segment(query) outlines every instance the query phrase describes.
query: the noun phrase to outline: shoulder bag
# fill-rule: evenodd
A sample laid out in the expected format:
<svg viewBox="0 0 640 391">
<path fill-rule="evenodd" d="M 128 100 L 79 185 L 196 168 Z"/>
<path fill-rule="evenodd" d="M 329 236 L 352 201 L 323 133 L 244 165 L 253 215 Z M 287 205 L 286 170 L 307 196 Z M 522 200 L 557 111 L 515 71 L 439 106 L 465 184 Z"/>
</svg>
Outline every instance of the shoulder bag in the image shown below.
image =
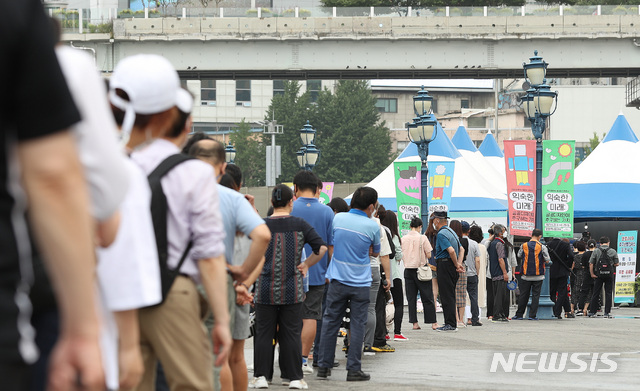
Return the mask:
<svg viewBox="0 0 640 391">
<path fill-rule="evenodd" d="M 432 270 L 428 262 L 426 262 L 423 266 L 419 266 L 417 270 L 417 276 L 419 281 L 431 281 L 433 277 Z M 420 258 L 421 260 L 425 257 L 424 256 L 422 245 L 422 238 L 420 238 L 420 243 L 419 250 Z"/>
</svg>

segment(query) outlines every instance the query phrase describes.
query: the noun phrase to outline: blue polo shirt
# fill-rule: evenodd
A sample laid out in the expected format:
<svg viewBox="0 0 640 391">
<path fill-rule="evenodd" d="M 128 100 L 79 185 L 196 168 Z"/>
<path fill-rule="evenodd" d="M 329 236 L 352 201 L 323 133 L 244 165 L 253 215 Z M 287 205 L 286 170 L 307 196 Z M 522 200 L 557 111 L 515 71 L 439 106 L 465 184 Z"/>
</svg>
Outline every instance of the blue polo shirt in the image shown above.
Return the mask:
<svg viewBox="0 0 640 391">
<path fill-rule="evenodd" d="M 460 243 L 456 234 L 450 227 L 444 226 L 438 231 L 437 235 L 435 255 L 436 259 L 447 258 L 451 258 L 447 250 L 448 247 L 453 247 L 457 254 L 460 247 Z"/>
<path fill-rule="evenodd" d="M 293 209 L 290 215 L 302 218 L 310 225 L 311 225 L 327 245 L 333 245 L 333 223 L 334 215 L 333 211 L 329 206 L 321 204 L 317 198 L 299 197 L 293 204 Z M 310 267 L 308 273 L 310 286 L 315 286 L 324 285 L 327 268 L 328 251 L 318 263 Z M 307 243 L 304 247 L 306 255 L 311 254 L 311 248 Z"/>
<path fill-rule="evenodd" d="M 265 223 L 250 204 L 241 193 L 220 185 L 217 185 L 220 207 L 220 212 L 222 216 L 223 224 L 226 234 L 224 241 L 225 247 L 225 256 L 228 264 L 232 264 L 233 258 L 235 237 L 237 232 L 241 232 L 247 236 L 257 227 Z"/>
<path fill-rule="evenodd" d="M 357 209 L 352 209 L 348 212 L 336 214 L 333 223 L 333 229 L 334 251 L 332 260 L 329 265 L 326 276 L 330 280 L 334 279 L 346 285 L 356 287 L 369 287 L 372 283 L 369 249 L 373 244 L 373 252 L 380 252 L 380 226 L 362 211 Z"/>
</svg>

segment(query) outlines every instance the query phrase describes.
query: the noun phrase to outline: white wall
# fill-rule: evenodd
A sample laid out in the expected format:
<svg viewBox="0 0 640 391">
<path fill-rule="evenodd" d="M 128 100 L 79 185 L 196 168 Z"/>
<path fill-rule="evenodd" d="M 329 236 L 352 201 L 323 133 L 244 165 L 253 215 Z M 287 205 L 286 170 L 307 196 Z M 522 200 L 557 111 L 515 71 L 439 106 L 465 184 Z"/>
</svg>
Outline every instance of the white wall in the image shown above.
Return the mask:
<svg viewBox="0 0 640 391">
<path fill-rule="evenodd" d="M 550 131 L 550 139 L 560 139 L 575 140 L 579 142 L 587 142 L 593 135 L 594 130 L 599 136 L 604 132 L 608 132 L 620 111 L 624 114 L 636 135 L 640 135 L 640 110 L 625 107 L 625 85 L 611 86 L 552 86 L 552 90 L 558 90 L 558 109 L 551 118 Z"/>
</svg>

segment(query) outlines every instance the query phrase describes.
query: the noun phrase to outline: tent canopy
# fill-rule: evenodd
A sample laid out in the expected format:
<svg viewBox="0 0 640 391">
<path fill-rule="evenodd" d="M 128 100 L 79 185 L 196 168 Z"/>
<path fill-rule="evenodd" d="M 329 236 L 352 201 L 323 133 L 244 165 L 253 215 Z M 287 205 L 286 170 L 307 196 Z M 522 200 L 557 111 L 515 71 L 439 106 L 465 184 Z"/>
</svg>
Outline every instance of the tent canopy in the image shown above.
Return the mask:
<svg viewBox="0 0 640 391">
<path fill-rule="evenodd" d="M 610 131 L 604 139 L 575 170 L 574 209 L 574 218 L 581 219 L 640 218 L 640 160 L 640 144 L 637 137 L 624 116 L 620 114 L 616 119 Z"/>
</svg>

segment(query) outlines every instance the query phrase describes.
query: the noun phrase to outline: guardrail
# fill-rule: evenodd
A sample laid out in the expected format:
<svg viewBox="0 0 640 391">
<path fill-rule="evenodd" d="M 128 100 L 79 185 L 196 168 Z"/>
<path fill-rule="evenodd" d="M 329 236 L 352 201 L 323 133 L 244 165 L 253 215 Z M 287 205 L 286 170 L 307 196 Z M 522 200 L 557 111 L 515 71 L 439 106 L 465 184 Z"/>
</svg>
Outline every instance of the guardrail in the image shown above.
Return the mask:
<svg viewBox="0 0 640 391">
<path fill-rule="evenodd" d="M 109 8 L 49 9 L 50 15 L 59 19 L 65 32 L 90 33 L 111 33 L 113 29 L 112 23 L 113 19 L 178 17 L 176 18 L 222 18 L 229 17 L 266 18 L 289 17 L 302 18 L 325 17 L 392 17 L 421 18 L 437 16 L 442 17 L 476 17 L 499 16 L 529 16 L 533 17 L 548 16 L 589 15 L 596 17 L 603 15 L 640 15 L 640 5 L 549 6 L 536 4 L 530 4 L 522 7 L 427 7 L 423 8 L 409 7 L 352 7 L 282 8 L 204 8 L 167 6 L 134 11 L 127 9 Z"/>
</svg>

